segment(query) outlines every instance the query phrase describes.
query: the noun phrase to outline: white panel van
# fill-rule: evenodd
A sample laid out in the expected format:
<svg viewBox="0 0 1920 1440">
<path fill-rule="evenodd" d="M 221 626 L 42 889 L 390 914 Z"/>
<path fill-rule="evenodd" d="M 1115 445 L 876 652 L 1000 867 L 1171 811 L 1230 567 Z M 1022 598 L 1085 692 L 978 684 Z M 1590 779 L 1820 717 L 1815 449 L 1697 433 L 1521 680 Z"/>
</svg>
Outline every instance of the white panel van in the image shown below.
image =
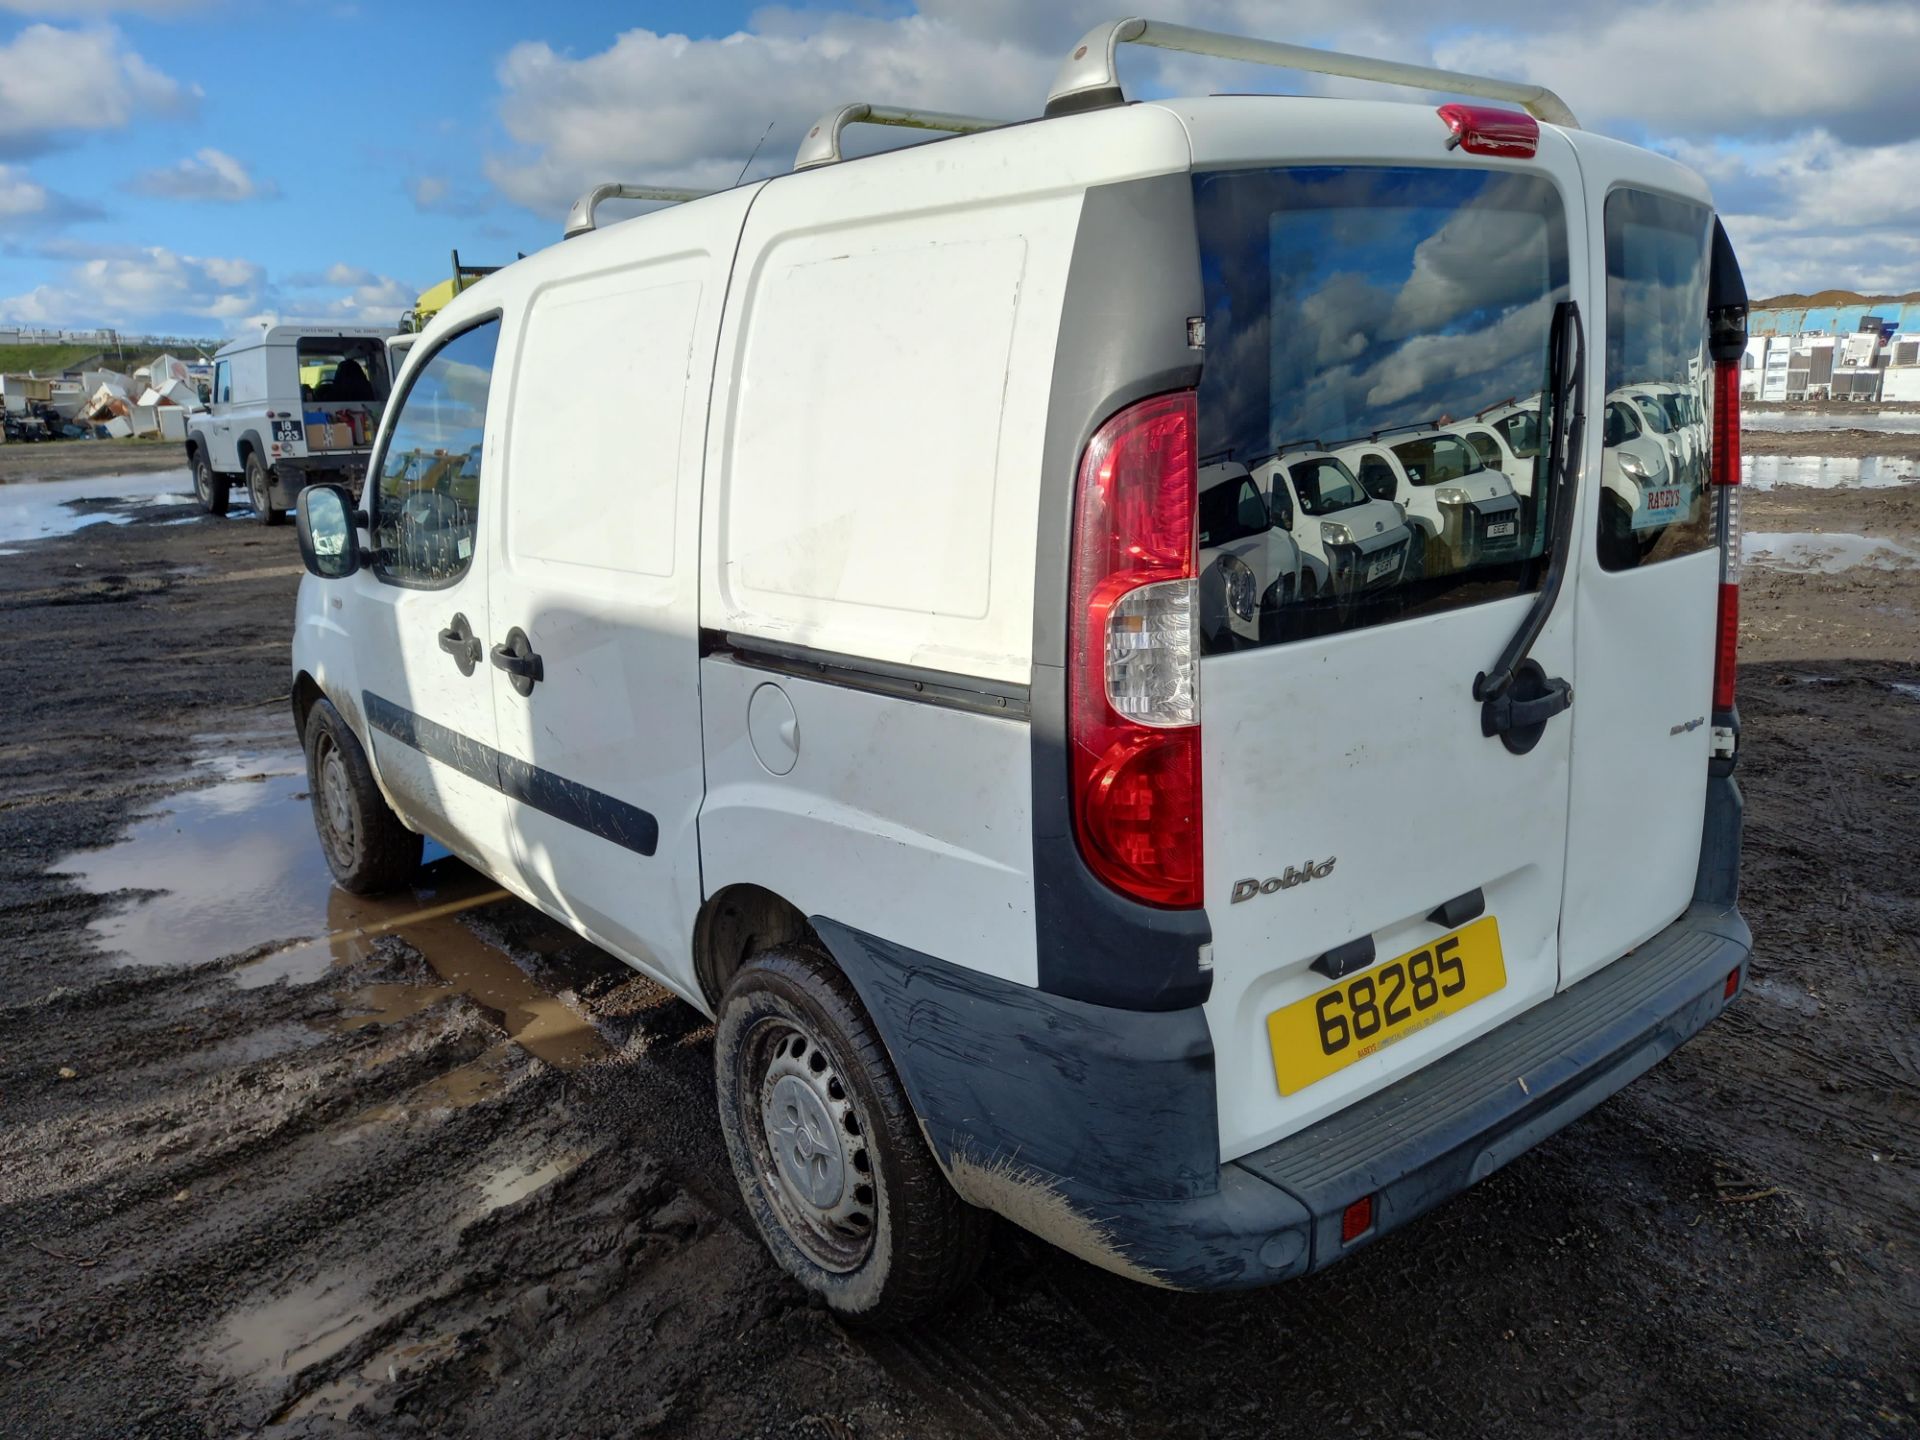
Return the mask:
<svg viewBox="0 0 1920 1440">
<path fill-rule="evenodd" d="M 1583 132 L 1550 91 L 1128 20 L 1098 28 L 1068 60 L 1043 117 L 836 164 L 840 111 L 797 171 L 596 229 L 588 196 L 567 240 L 458 294 L 406 353 L 361 497 L 323 485 L 302 492 L 294 693 L 321 842 L 340 885 L 367 892 L 404 883 L 427 835 L 712 1017 L 719 1120 L 750 1212 L 782 1267 L 841 1314 L 881 1322 L 926 1312 L 972 1274 L 991 1212 L 1124 1276 L 1187 1290 L 1258 1286 L 1313 1271 L 1413 1220 L 1593 1107 L 1705 1026 L 1741 988 L 1752 940 L 1737 908 L 1737 390 L 1746 294 L 1702 179 L 1669 159 Z M 1357 488 L 1340 530 L 1272 476 L 1305 454 L 1339 482 L 1333 443 L 1507 406 L 1529 399 L 1530 511 L 1516 542 L 1464 546 L 1435 568 L 1403 564 L 1406 512 Z M 1120 43 L 1163 45 L 1502 100 L 1521 109 L 1250 95 L 1125 103 L 1112 64 Z M 1710 481 L 1610 532 L 1601 421 L 1610 393 L 1685 388 Z M 1326 551 L 1366 543 L 1365 583 L 1321 584 Z"/>
</svg>

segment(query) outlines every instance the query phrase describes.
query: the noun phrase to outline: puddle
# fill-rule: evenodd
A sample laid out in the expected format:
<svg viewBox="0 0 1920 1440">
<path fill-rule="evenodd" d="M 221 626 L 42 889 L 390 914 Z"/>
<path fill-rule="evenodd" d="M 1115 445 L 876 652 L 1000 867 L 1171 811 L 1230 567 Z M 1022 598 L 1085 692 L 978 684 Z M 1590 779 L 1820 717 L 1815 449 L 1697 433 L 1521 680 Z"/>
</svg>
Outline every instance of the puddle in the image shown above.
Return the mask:
<svg viewBox="0 0 1920 1440">
<path fill-rule="evenodd" d="M 1920 682 L 1887 681 L 1886 685 L 1891 691 L 1908 699 L 1920 701 Z"/>
<path fill-rule="evenodd" d="M 190 471 L 183 468 L 176 471 L 0 485 L 0 547 L 69 534 L 96 524 L 127 524 L 144 508 L 190 503 L 193 499 Z"/>
<path fill-rule="evenodd" d="M 1920 549 L 1884 538 L 1845 533 L 1799 532 L 1748 532 L 1741 539 L 1743 558 L 1752 563 L 1788 571 L 1834 573 L 1854 568 L 1893 570 L 1920 565 Z"/>
<path fill-rule="evenodd" d="M 334 886 L 314 832 L 303 757 L 293 749 L 262 748 L 257 737 L 206 755 L 195 769 L 218 777 L 214 783 L 176 794 L 137 818 L 118 844 L 66 856 L 53 866 L 92 893 L 142 892 L 89 924 L 97 944 L 119 965 L 194 965 L 279 942 L 287 943 L 230 972 L 239 987 L 316 983 L 338 969 L 368 960 L 381 936 L 398 935 L 423 954 L 442 983 L 381 983 L 345 990 L 340 997 L 347 1013 L 322 1022 L 327 1029 L 350 1030 L 397 1022 L 446 999 L 449 986 L 499 1016 L 502 1027 L 522 1048 L 549 1064 L 566 1068 L 611 1052 L 591 1025 L 458 919 L 462 912 L 509 898 L 507 892 L 450 856 L 426 864 L 410 893 L 379 899 L 354 896 Z M 470 1077 L 442 1076 L 452 1105 L 499 1088 L 490 1066 Z M 557 947 L 576 938 L 547 921 Z"/>
<path fill-rule="evenodd" d="M 225 1320 L 210 1353 L 216 1364 L 234 1377 L 266 1383 L 285 1380 L 338 1354 L 402 1307 L 397 1303 L 378 1308 L 369 1301 L 361 1280 L 344 1272 L 318 1277 L 275 1299 L 234 1312 Z"/>
<path fill-rule="evenodd" d="M 585 1156 L 569 1153 L 535 1164 L 529 1161 L 515 1162 L 492 1172 L 478 1182 L 481 1199 L 478 1215 L 486 1215 L 525 1199 L 573 1171 Z"/>
<path fill-rule="evenodd" d="M 1809 432 L 1843 430 L 1860 430 L 1899 434 L 1920 433 L 1920 412 L 1902 412 L 1882 411 L 1852 414 L 1801 412 L 1757 412 L 1743 409 L 1740 422 L 1743 430 L 1778 432 Z"/>
<path fill-rule="evenodd" d="M 1840 488 L 1885 488 L 1920 482 L 1920 465 L 1911 460 L 1877 456 L 1853 457 L 1790 456 L 1742 456 L 1742 484 L 1760 490 L 1791 486 L 1827 489 Z"/>
</svg>

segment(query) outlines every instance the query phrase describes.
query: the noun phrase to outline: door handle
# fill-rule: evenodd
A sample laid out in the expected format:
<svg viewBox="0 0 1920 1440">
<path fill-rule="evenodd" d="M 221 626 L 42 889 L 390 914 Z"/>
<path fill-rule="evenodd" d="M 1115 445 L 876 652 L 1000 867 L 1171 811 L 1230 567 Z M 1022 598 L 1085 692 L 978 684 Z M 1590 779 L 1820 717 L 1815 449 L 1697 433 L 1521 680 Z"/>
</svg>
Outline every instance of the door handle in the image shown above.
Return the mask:
<svg viewBox="0 0 1920 1440">
<path fill-rule="evenodd" d="M 451 625 L 439 631 L 437 637 L 439 648 L 453 658 L 463 676 L 471 676 L 481 657 L 481 642 L 473 632 L 465 614 L 456 614 Z"/>
<path fill-rule="evenodd" d="M 529 639 L 518 626 L 509 631 L 505 642 L 491 647 L 490 658 L 492 664 L 507 674 L 514 689 L 523 696 L 529 696 L 534 685 L 544 679 L 544 667 L 540 656 L 534 652 Z"/>
<path fill-rule="evenodd" d="M 1548 676 L 1536 661 L 1527 658 L 1516 668 L 1512 682 L 1498 694 L 1484 699 L 1482 709 L 1483 736 L 1500 738 L 1512 753 L 1524 754 L 1536 745 L 1550 720 L 1570 707 L 1574 699 L 1571 683 L 1561 678 Z"/>
</svg>

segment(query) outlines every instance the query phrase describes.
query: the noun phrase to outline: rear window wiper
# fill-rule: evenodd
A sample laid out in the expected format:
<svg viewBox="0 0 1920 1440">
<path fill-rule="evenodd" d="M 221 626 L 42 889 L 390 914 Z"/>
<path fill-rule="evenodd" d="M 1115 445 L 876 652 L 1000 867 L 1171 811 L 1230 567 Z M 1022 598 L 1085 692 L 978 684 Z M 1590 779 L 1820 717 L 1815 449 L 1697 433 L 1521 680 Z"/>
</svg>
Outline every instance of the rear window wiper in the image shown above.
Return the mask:
<svg viewBox="0 0 1920 1440">
<path fill-rule="evenodd" d="M 1528 611 L 1492 668 L 1475 675 L 1472 697 L 1481 703 L 1483 735 L 1498 736 L 1512 753 L 1526 753 L 1536 744 L 1550 719 L 1571 706 L 1574 692 L 1566 680 L 1547 676 L 1540 664 L 1528 657 L 1554 607 L 1570 560 L 1575 505 L 1574 476 L 1584 439 L 1584 330 L 1577 302 L 1569 300 L 1556 304 L 1550 329 L 1548 392 L 1554 399 L 1544 502 L 1552 523 L 1548 555 L 1548 571 Z"/>
</svg>

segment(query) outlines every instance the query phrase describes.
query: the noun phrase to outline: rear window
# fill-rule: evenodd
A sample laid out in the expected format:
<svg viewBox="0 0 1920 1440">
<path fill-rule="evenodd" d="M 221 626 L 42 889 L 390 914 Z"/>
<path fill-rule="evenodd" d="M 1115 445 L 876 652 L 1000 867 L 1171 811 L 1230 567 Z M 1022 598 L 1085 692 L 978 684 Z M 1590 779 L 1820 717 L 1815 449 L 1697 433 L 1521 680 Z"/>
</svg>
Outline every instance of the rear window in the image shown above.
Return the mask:
<svg viewBox="0 0 1920 1440">
<path fill-rule="evenodd" d="M 1711 215 L 1705 206 L 1623 188 L 1607 196 L 1604 220 L 1607 274 L 1607 388 L 1598 543 L 1600 563 L 1609 570 L 1623 570 L 1703 551 L 1714 544 L 1707 480 L 1708 446 L 1704 423 L 1704 389 L 1710 378 L 1705 322 Z"/>
<path fill-rule="evenodd" d="M 386 346 L 384 340 L 360 338 L 310 338 L 301 338 L 296 345 L 302 401 L 333 402 L 384 401 L 390 393 Z"/>
<path fill-rule="evenodd" d="M 1229 455 L 1267 485 L 1284 469 L 1300 496 L 1292 540 L 1273 565 L 1298 564 L 1297 582 L 1262 589 L 1263 603 L 1287 607 L 1258 628 L 1264 644 L 1358 628 L 1525 593 L 1544 578 L 1549 520 L 1455 434 L 1430 434 L 1413 443 L 1382 432 L 1431 432 L 1504 406 L 1510 423 L 1538 434 L 1554 306 L 1569 296 L 1564 208 L 1555 187 L 1541 176 L 1464 168 L 1290 167 L 1198 173 L 1194 180 L 1207 324 L 1206 359 L 1199 392 L 1200 453 Z M 1366 462 L 1358 448 L 1376 436 L 1384 447 L 1413 454 L 1421 473 L 1419 497 L 1384 464 Z M 1346 460 L 1287 460 L 1288 448 L 1332 452 Z M 1477 471 L 1471 493 L 1445 483 Z"/>
</svg>

